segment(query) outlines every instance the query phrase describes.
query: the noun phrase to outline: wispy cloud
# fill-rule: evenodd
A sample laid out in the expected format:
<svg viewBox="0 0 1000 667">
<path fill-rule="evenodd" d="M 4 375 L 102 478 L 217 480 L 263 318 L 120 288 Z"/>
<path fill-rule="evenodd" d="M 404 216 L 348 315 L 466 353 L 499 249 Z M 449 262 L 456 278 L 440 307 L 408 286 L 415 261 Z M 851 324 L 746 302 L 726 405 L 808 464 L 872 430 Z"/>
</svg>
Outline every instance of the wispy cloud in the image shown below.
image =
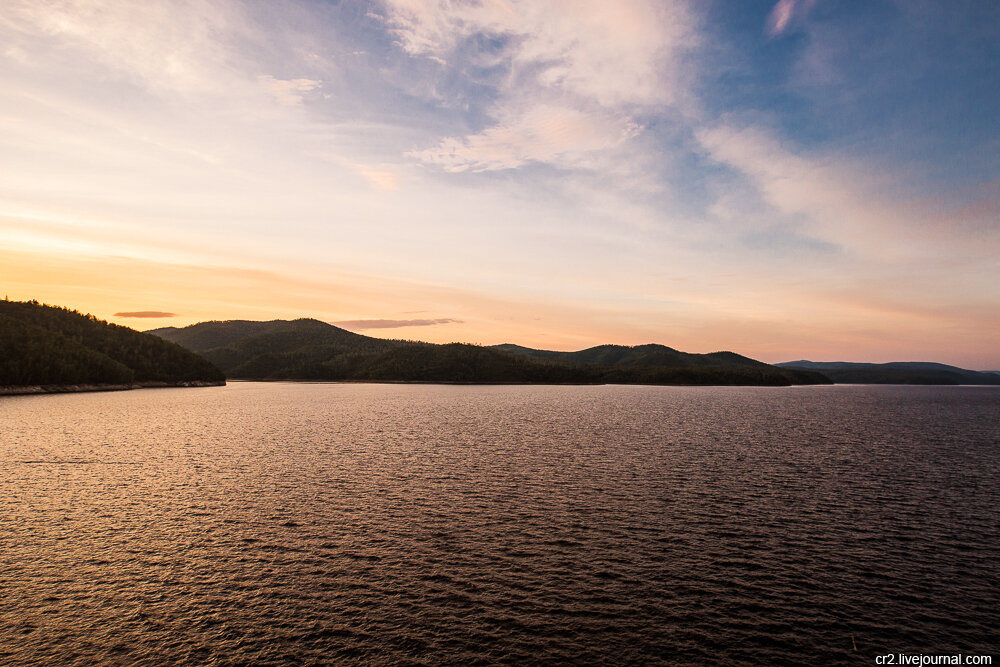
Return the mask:
<svg viewBox="0 0 1000 667">
<path fill-rule="evenodd" d="M 417 327 L 421 327 L 455 323 L 460 324 L 464 322 L 462 320 L 451 318 L 438 318 L 434 319 L 409 319 L 405 320 L 385 319 L 359 320 L 350 320 L 333 322 L 334 325 L 350 330 L 385 329 L 394 328 Z"/>
<path fill-rule="evenodd" d="M 160 311 L 128 311 L 126 312 L 118 312 L 114 313 L 114 317 L 123 318 L 171 318 L 179 316 L 175 313 Z"/>
<path fill-rule="evenodd" d="M 565 166 L 577 165 L 588 153 L 616 147 L 639 133 L 639 126 L 628 119 L 605 114 L 589 114 L 575 109 L 540 105 L 522 114 L 510 114 L 499 123 L 477 134 L 463 138 L 447 138 L 436 148 L 408 153 L 426 163 L 438 165 L 448 171 L 481 171 L 516 168 L 531 162 L 540 162 Z"/>
<path fill-rule="evenodd" d="M 322 81 L 305 78 L 301 78 L 286 80 L 276 78 L 270 75 L 260 75 L 258 79 L 265 90 L 281 104 L 288 106 L 294 106 L 302 104 L 306 94 L 316 90 L 322 85 Z"/>
<path fill-rule="evenodd" d="M 368 181 L 372 188 L 382 191 L 393 191 L 398 190 L 400 186 L 401 174 L 397 171 L 390 168 L 360 162 L 329 152 L 320 152 L 313 154 L 322 160 L 343 166 L 348 168 Z"/>
<path fill-rule="evenodd" d="M 1 21 L 21 34 L 36 34 L 45 39 L 84 50 L 109 69 L 158 93 L 177 91 L 188 93 L 211 91 L 220 71 L 224 71 L 229 61 L 226 44 L 241 28 L 241 11 L 230 1 L 182 0 L 178 2 L 111 3 L 98 0 L 57 0 L 42 3 L 29 0 L 13 0 L 5 5 Z"/>
<path fill-rule="evenodd" d="M 861 166 L 830 156 L 810 156 L 797 153 L 762 128 L 722 124 L 697 130 L 696 137 L 711 158 L 732 168 L 748 180 L 754 192 L 773 210 L 791 220 L 796 220 L 811 233 L 826 241 L 849 246 L 859 252 L 875 251 L 870 242 L 874 239 L 882 239 L 876 251 L 885 256 L 901 249 L 905 244 L 900 242 L 905 223 L 900 213 L 887 208 L 882 197 L 872 196 L 877 190 L 877 183 L 885 178 Z"/>
<path fill-rule="evenodd" d="M 782 34 L 788 29 L 795 19 L 803 17 L 812 9 L 817 0 L 778 0 L 768 15 L 766 29 L 769 36 L 774 37 Z"/>
<path fill-rule="evenodd" d="M 369 165 L 358 165 L 358 173 L 365 177 L 374 189 L 385 191 L 391 191 L 398 190 L 400 186 L 400 174 L 394 171 L 376 168 Z"/>
<path fill-rule="evenodd" d="M 695 134 L 709 158 L 730 168 L 737 175 L 712 213 L 728 218 L 724 228 L 738 233 L 740 251 L 758 258 L 771 254 L 776 261 L 790 262 L 799 280 L 812 285 L 813 297 L 842 283 L 865 286 L 851 294 L 857 303 L 887 298 L 914 313 L 923 312 L 926 298 L 934 302 L 939 313 L 949 291 L 957 297 L 971 292 L 987 299 L 1000 297 L 1000 293 L 987 277 L 995 268 L 1000 245 L 1000 229 L 985 222 L 991 214 L 996 220 L 997 205 L 985 188 L 979 205 L 949 209 L 911 192 L 899 175 L 862 159 L 828 150 L 812 152 L 798 149 L 763 129 L 733 123 L 700 130 Z M 870 317 L 881 305 L 856 315 L 858 320 Z M 845 300 L 835 304 L 842 312 L 847 310 Z"/>
<path fill-rule="evenodd" d="M 445 138 L 435 147 L 412 152 L 408 155 L 451 171 L 506 169 L 534 162 L 573 166 L 581 154 L 617 148 L 641 129 L 633 118 L 638 110 L 674 104 L 687 95 L 681 64 L 684 52 L 695 42 L 692 16 L 685 3 L 638 0 L 566 2 L 505 1 L 465 2 L 389 0 L 386 19 L 403 49 L 411 55 L 435 59 L 444 71 L 466 76 L 478 86 L 490 89 L 492 103 L 481 111 L 489 120 L 482 129 L 467 136 Z"/>
<path fill-rule="evenodd" d="M 449 66 L 471 39 L 487 44 L 491 60 L 511 67 L 510 88 L 523 88 L 526 78 L 535 80 L 540 86 L 595 100 L 605 106 L 627 103 L 657 103 L 670 100 L 677 92 L 669 83 L 678 73 L 677 51 L 693 41 L 693 18 L 685 3 L 676 1 L 626 0 L 611 3 L 600 0 L 558 0 L 550 3 L 533 0 L 492 0 L 488 2 L 388 0 L 388 20 L 404 49 L 413 55 L 434 56 Z"/>
</svg>

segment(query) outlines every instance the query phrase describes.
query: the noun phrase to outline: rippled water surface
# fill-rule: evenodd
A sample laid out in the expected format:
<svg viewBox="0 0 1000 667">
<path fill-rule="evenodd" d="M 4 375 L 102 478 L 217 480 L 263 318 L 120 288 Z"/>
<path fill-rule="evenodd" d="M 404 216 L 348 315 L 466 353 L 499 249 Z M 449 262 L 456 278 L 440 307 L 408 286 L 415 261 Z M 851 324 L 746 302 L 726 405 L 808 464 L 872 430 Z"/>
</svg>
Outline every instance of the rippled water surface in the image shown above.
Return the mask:
<svg viewBox="0 0 1000 667">
<path fill-rule="evenodd" d="M 235 383 L 227 387 L 0 398 L 0 664 L 452 663 L 872 664 L 883 653 L 1000 654 L 1000 389 L 975 387 L 859 387 L 737 388 L 470 386 Z"/>
</svg>

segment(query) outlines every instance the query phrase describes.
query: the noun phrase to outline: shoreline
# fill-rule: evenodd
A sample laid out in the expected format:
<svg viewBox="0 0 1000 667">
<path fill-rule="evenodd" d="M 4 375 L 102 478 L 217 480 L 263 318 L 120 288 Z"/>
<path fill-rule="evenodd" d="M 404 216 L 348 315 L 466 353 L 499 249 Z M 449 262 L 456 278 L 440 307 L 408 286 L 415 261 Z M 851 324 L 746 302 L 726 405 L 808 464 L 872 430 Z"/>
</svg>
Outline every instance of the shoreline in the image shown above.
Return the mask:
<svg viewBox="0 0 1000 667">
<path fill-rule="evenodd" d="M 789 384 L 744 384 L 658 383 L 584 382 L 545 382 L 511 381 L 411 380 L 305 379 L 279 378 L 227 378 L 227 382 L 318 384 L 378 384 L 464 386 L 638 386 L 661 387 L 774 387 L 778 388 L 794 386 L 832 386 L 833 383 L 827 383 L 803 385 Z"/>
<path fill-rule="evenodd" d="M 969 387 L 1000 388 L 999 384 L 940 384 L 918 383 L 862 383 L 836 382 L 789 384 L 691 384 L 596 382 L 555 382 L 477 381 L 409 380 L 375 380 L 327 379 L 257 378 L 228 378 L 227 383 L 279 383 L 302 384 L 359 384 L 469 386 L 609 386 L 636 387 L 752 387 L 777 388 L 850 386 L 857 387 Z"/>
<path fill-rule="evenodd" d="M 0 396 L 28 395 L 120 391 L 125 391 L 137 389 L 154 388 L 198 387 L 225 386 L 227 381 L 194 381 L 169 382 L 161 381 L 150 381 L 120 384 L 100 384 L 86 383 L 74 384 L 40 385 L 0 386 Z"/>
</svg>

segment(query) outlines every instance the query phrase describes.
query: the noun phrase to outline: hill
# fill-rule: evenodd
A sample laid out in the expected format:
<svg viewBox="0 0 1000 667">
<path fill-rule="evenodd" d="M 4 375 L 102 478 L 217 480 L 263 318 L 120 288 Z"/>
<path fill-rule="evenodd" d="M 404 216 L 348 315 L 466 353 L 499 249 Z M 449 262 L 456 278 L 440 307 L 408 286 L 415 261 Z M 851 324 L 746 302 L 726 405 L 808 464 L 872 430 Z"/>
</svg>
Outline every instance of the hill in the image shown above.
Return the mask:
<svg viewBox="0 0 1000 667">
<path fill-rule="evenodd" d="M 814 362 L 806 360 L 779 363 L 775 365 L 784 368 L 818 371 L 824 374 L 836 383 L 861 384 L 920 384 L 953 385 L 1000 385 L 1000 375 L 988 371 L 980 372 L 933 362 L 894 362 L 878 364 L 874 363 L 839 362 Z"/>
<path fill-rule="evenodd" d="M 744 384 L 738 379 L 755 377 L 757 381 L 747 384 L 765 384 L 782 383 L 774 376 L 783 377 L 789 384 L 824 384 L 830 382 L 821 374 L 810 370 L 783 369 L 731 352 L 717 352 L 705 354 L 686 353 L 660 344 L 648 344 L 636 346 L 602 345 L 575 352 L 565 352 L 533 349 L 511 344 L 501 344 L 493 348 L 517 355 L 569 364 L 607 367 L 606 374 L 610 381 L 645 382 L 642 378 L 662 378 L 665 383 L 673 383 L 670 378 L 681 378 L 685 375 L 693 377 L 699 374 L 723 379 L 728 377 L 730 381 L 720 381 L 719 384 Z"/>
<path fill-rule="evenodd" d="M 309 318 L 291 321 L 276 320 L 268 322 L 228 321 L 205 322 L 182 328 L 162 328 L 149 332 L 187 347 L 220 367 L 230 378 L 374 381 L 545 383 L 627 383 L 705 385 L 780 385 L 830 382 L 816 372 L 781 369 L 728 352 L 694 356 L 659 345 L 631 347 L 609 345 L 576 352 L 556 352 L 506 345 L 488 347 L 457 343 L 445 345 L 373 338 L 361 335 Z"/>
<path fill-rule="evenodd" d="M 38 303 L 3 300 L 0 304 L 0 387 L 4 387 L 4 393 L 18 393 L 17 388 L 41 386 L 53 391 L 77 385 L 87 385 L 91 388 L 125 387 L 151 385 L 225 384 L 225 377 L 219 369 L 187 349 L 159 338 L 67 309 Z"/>
</svg>

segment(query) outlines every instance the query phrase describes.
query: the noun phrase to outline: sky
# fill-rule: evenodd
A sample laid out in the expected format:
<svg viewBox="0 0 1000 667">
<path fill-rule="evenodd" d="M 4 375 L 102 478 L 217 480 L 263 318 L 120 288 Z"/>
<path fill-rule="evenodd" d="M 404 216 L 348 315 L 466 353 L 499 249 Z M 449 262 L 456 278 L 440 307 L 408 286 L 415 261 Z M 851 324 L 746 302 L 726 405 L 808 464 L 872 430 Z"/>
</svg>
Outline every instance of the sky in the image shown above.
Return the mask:
<svg viewBox="0 0 1000 667">
<path fill-rule="evenodd" d="M 370 335 L 442 342 L 503 343 L 570 351 L 604 343 L 660 343 L 693 353 L 729 349 L 761 360 L 936 361 L 980 369 L 1000 369 L 1000 4 L 991 0 L 940 2 L 917 0 L 406 0 L 358 1 L 108 0 L 4 0 L 0 12 L 0 285 L 7 297 L 66 306 L 142 330 L 209 320 L 315 318 Z"/>
</svg>

